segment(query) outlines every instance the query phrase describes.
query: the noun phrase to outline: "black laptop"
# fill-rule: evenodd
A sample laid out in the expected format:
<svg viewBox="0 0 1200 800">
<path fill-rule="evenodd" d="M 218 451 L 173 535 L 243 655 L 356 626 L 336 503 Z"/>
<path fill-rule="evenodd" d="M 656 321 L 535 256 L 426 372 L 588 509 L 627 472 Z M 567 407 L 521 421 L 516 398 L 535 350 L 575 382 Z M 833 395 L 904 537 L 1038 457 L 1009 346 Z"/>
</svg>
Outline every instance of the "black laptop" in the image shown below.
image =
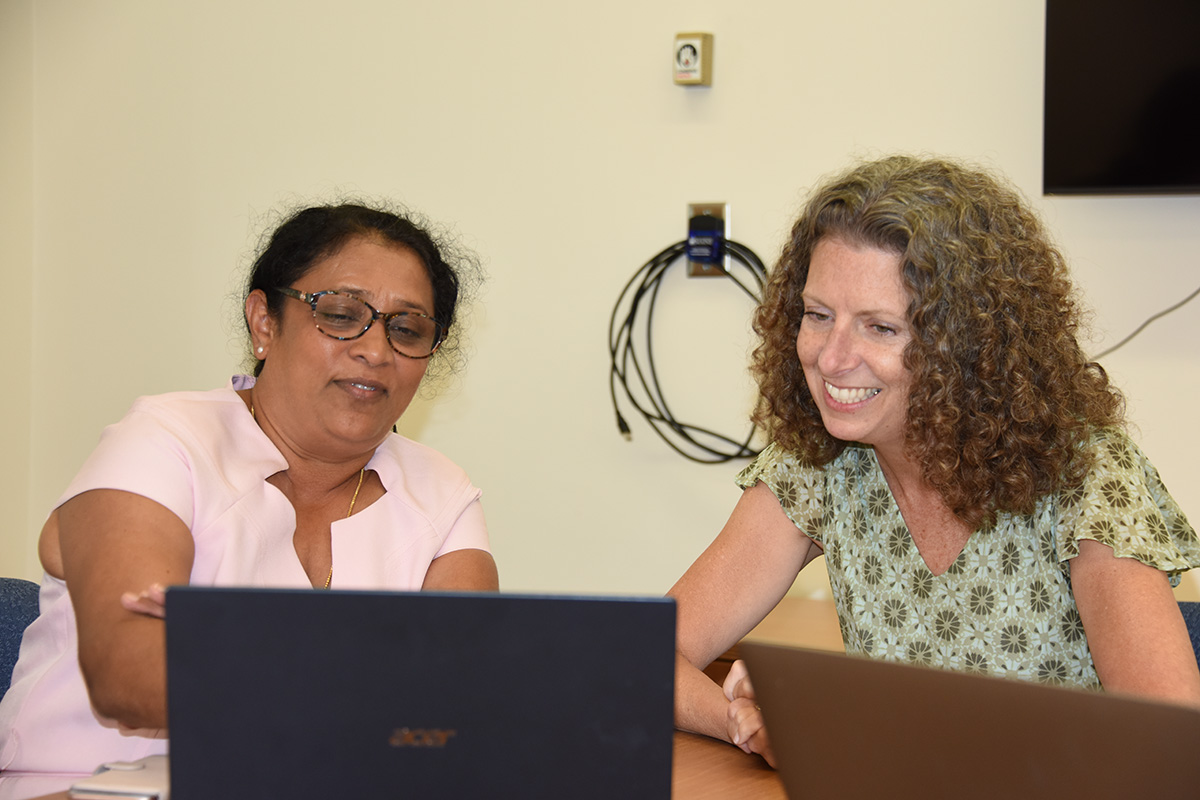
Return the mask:
<svg viewBox="0 0 1200 800">
<path fill-rule="evenodd" d="M 739 650 L 746 662 L 789 798 L 843 798 L 847 800 L 912 797 L 1023 800 L 1173 798 L 1200 797 L 1200 711 L 1127 697 L 864 659 L 758 642 L 742 642 Z"/>
<path fill-rule="evenodd" d="M 180 586 L 167 592 L 167 633 L 171 795 L 174 800 L 241 800 L 376 797 L 665 798 L 671 794 L 675 606 L 669 599 L 472 594 L 199 588 Z"/>
</svg>

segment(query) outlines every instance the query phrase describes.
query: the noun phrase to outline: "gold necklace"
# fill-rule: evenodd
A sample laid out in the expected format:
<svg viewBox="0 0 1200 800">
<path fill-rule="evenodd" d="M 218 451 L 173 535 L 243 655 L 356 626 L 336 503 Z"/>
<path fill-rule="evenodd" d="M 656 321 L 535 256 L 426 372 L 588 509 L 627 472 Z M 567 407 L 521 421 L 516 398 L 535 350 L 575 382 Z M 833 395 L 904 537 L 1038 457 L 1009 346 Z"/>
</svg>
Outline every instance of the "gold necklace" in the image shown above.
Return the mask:
<svg viewBox="0 0 1200 800">
<path fill-rule="evenodd" d="M 346 518 L 348 518 L 352 515 L 357 498 L 362 485 L 365 473 L 365 466 L 360 471 L 356 488 L 351 500 Z M 332 539 L 331 542 L 331 564 L 327 578 L 323 588 L 328 590 L 331 583 L 333 571 L 332 558 Z"/>
<path fill-rule="evenodd" d="M 365 466 L 360 471 L 355 491 L 350 502 L 348 512 L 345 518 L 349 518 L 352 514 L 365 476 Z M 333 571 L 332 562 L 332 539 L 331 541 L 331 565 L 323 589 L 330 589 Z M 252 402 L 249 409 L 253 419 L 256 421 L 255 408 Z"/>
</svg>

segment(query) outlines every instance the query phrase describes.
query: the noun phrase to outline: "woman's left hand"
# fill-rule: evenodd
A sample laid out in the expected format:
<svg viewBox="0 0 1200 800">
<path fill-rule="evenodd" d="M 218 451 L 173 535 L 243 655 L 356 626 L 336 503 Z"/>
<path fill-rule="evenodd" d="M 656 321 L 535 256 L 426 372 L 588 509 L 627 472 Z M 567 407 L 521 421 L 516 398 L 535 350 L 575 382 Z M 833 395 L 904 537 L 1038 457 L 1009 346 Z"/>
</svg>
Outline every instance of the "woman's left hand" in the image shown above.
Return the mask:
<svg viewBox="0 0 1200 800">
<path fill-rule="evenodd" d="M 724 694 L 730 702 L 727 714 L 727 725 L 730 741 L 748 753 L 759 753 L 771 767 L 776 767 L 775 758 L 769 742 L 763 718 L 744 662 L 738 659 L 732 666 L 723 685 Z"/>
<path fill-rule="evenodd" d="M 126 610 L 161 619 L 165 619 L 165 587 L 156 583 L 139 593 L 127 592 L 121 595 L 121 604 Z"/>
</svg>

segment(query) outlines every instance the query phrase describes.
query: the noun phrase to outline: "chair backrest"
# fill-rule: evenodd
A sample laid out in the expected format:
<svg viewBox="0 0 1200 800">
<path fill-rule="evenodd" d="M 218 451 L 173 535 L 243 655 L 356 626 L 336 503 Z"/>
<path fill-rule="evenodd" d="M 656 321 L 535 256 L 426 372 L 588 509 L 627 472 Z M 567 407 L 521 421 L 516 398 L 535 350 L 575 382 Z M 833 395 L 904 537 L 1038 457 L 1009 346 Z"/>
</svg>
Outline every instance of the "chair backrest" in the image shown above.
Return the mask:
<svg viewBox="0 0 1200 800">
<path fill-rule="evenodd" d="M 27 579 L 0 577 L 0 696 L 9 689 L 13 668 L 18 658 L 22 637 L 25 629 L 39 614 L 39 585 Z"/>
<path fill-rule="evenodd" d="M 1200 602 L 1192 601 L 1180 601 L 1179 605 L 1187 627 L 1194 651 L 1196 654 L 1198 662 L 1200 662 Z"/>
</svg>

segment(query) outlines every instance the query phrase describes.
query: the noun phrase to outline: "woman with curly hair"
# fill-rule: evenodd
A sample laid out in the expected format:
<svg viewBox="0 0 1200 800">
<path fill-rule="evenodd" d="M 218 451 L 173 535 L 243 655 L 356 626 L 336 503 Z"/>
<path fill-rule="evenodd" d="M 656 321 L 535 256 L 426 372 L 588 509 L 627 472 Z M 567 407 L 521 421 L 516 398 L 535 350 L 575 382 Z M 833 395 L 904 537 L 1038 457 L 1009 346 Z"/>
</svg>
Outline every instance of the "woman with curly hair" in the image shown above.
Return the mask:
<svg viewBox="0 0 1200 800">
<path fill-rule="evenodd" d="M 752 365 L 761 389 L 756 416 L 773 441 L 737 479 L 745 490 L 725 528 L 670 592 L 678 601 L 677 725 L 773 758 L 744 668 L 736 663 L 723 690 L 699 671 L 747 633 L 779 602 L 805 564 L 824 554 L 846 649 L 850 654 L 978 673 L 1143 695 L 1200 706 L 1200 672 L 1172 589 L 1181 572 L 1200 564 L 1200 541 L 1147 459 L 1124 433 L 1124 399 L 1076 341 L 1079 314 L 1064 259 L 1020 196 L 986 173 L 941 160 L 897 156 L 859 165 L 817 190 L 795 224 L 754 320 L 761 340 Z"/>
</svg>

